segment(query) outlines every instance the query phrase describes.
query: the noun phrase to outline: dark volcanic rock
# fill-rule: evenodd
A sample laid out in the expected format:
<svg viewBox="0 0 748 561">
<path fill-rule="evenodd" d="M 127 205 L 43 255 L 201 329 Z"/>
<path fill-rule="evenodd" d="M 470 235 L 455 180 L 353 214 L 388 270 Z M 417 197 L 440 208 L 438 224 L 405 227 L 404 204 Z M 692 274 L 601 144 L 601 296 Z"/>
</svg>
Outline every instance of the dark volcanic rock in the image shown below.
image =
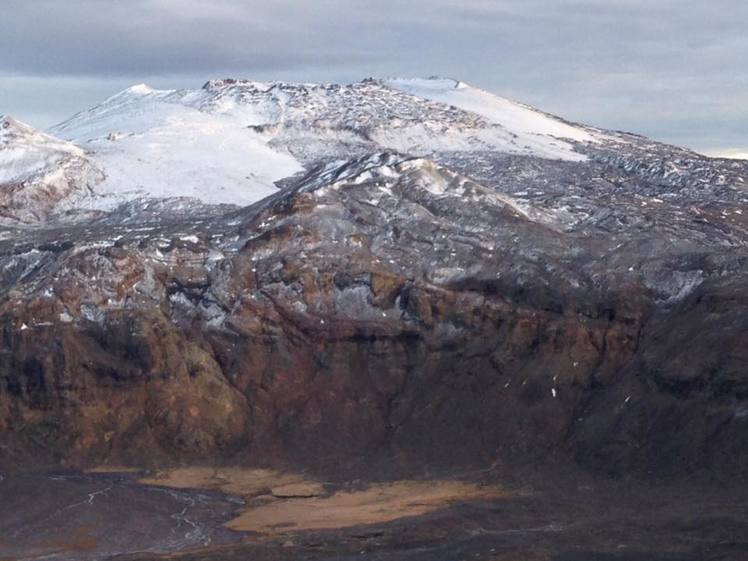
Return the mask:
<svg viewBox="0 0 748 561">
<path fill-rule="evenodd" d="M 280 193 L 246 209 L 188 220 L 175 214 L 149 215 L 134 227 L 129 209 L 89 225 L 37 231 L 2 243 L 2 336 L 0 352 L 0 443 L 3 463 L 17 466 L 30 461 L 62 463 L 204 461 L 290 462 L 305 465 L 366 457 L 405 457 L 440 465 L 569 458 L 611 473 L 708 469 L 731 474 L 744 473 L 748 462 L 748 296 L 745 187 L 711 188 L 711 177 L 748 174 L 726 162 L 702 158 L 693 185 L 663 177 L 651 160 L 668 161 L 669 147 L 620 148 L 616 160 L 603 153 L 587 163 L 565 163 L 528 157 L 495 157 L 492 171 L 469 174 L 470 166 L 447 153 L 430 160 L 384 152 L 316 169 Z"/>
</svg>

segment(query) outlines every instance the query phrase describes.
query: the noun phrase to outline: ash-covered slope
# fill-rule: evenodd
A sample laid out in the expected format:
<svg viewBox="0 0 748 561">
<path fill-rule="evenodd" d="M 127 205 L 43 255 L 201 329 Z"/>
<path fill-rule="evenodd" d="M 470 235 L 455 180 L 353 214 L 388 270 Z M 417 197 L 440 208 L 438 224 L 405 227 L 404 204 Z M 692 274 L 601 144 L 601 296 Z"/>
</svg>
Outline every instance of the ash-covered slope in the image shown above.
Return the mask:
<svg viewBox="0 0 748 561">
<path fill-rule="evenodd" d="M 295 159 L 307 171 L 280 182 L 282 189 L 244 209 L 181 198 L 135 198 L 82 222 L 6 232 L 0 244 L 3 336 L 0 357 L 0 437 L 5 461 L 160 462 L 176 460 L 317 463 L 330 458 L 398 456 L 436 464 L 566 457 L 613 472 L 708 468 L 730 474 L 744 472 L 747 464 L 748 350 L 748 162 L 715 160 L 639 137 L 571 125 L 521 106 L 498 103 L 489 112 L 482 92 L 434 81 L 366 82 L 350 86 L 294 86 L 222 81 L 195 92 L 129 92 L 159 106 L 253 122 L 248 134 L 265 135 L 264 148 Z M 56 133 L 75 138 L 94 121 L 110 122 L 105 105 L 76 117 Z M 497 141 L 509 130 L 560 150 L 555 156 Z M 133 141 L 155 132 L 126 120 Z M 389 142 L 400 150 L 381 150 Z"/>
</svg>

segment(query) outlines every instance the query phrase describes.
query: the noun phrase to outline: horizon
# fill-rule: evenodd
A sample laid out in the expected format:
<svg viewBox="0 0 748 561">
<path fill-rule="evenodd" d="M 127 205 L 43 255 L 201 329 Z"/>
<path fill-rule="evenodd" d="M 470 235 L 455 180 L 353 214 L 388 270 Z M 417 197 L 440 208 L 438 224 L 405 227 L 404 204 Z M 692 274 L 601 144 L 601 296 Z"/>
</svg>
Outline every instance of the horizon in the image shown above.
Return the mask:
<svg viewBox="0 0 748 561">
<path fill-rule="evenodd" d="M 528 104 L 522 100 L 501 95 L 479 85 L 450 76 L 439 75 L 419 76 L 391 76 L 368 76 L 355 80 L 334 82 L 328 81 L 266 80 L 259 80 L 243 77 L 239 78 L 226 76 L 222 78 L 209 78 L 198 85 L 184 85 L 177 87 L 160 87 L 144 81 L 135 83 L 118 90 L 112 92 L 93 104 L 78 109 L 58 120 L 39 124 L 24 119 L 11 113 L 0 110 L 0 117 L 5 118 L 9 117 L 42 131 L 46 132 L 78 114 L 103 103 L 114 96 L 139 87 L 145 87 L 154 91 L 164 91 L 195 90 L 203 88 L 206 84 L 212 81 L 234 80 L 244 82 L 250 82 L 270 84 L 278 83 L 316 85 L 335 84 L 349 84 L 358 83 L 370 79 L 384 80 L 393 79 L 411 79 L 428 80 L 432 79 L 451 80 L 485 91 L 502 98 L 519 103 L 544 112 L 544 108 Z M 702 150 L 691 146 L 678 145 L 710 157 L 730 159 L 748 159 L 748 148 L 744 151 L 739 148 L 711 149 Z M 640 131 L 617 128 L 602 127 L 594 123 L 583 122 L 569 119 L 564 115 L 553 115 L 573 123 L 610 130 L 614 130 L 641 135 Z M 678 144 L 650 137 L 653 140 L 665 143 Z"/>
<path fill-rule="evenodd" d="M 748 67 L 734 54 L 748 50 L 748 39 L 741 24 L 748 16 L 748 4 L 726 0 L 721 11 L 693 0 L 648 2 L 642 0 L 496 1 L 415 0 L 405 3 L 385 0 L 374 9 L 356 2 L 333 0 L 312 5 L 294 0 L 281 0 L 270 5 L 252 0 L 217 0 L 209 5 L 191 0 L 137 0 L 126 5 L 90 0 L 71 0 L 62 5 L 46 0 L 8 0 L 4 33 L 0 37 L 0 111 L 38 128 L 46 128 L 96 104 L 131 85 L 142 81 L 160 89 L 196 88 L 212 77 L 222 76 L 267 81 L 346 83 L 368 76 L 451 76 L 500 96 L 522 102 L 568 120 L 606 129 L 625 130 L 711 155 L 748 155 Z"/>
</svg>

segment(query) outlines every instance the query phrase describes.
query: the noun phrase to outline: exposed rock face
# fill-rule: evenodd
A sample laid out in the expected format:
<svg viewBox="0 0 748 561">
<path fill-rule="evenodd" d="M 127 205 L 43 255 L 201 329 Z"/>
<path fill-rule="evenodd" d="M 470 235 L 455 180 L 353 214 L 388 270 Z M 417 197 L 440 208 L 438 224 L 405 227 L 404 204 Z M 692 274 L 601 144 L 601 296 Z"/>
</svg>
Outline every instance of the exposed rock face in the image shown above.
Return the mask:
<svg viewBox="0 0 748 561">
<path fill-rule="evenodd" d="M 434 463 L 468 463 L 567 457 L 609 472 L 706 468 L 734 473 L 748 466 L 748 303 L 746 163 L 707 159 L 688 152 L 623 135 L 601 146 L 578 144 L 585 161 L 564 161 L 486 151 L 440 151 L 427 158 L 386 151 L 315 166 L 272 196 L 248 208 L 188 207 L 175 203 L 133 203 L 88 222 L 7 234 L 0 244 L 3 330 L 0 351 L 0 444 L 6 464 L 35 461 L 156 463 L 177 460 L 289 461 L 301 464 L 363 456 L 405 455 Z"/>
</svg>

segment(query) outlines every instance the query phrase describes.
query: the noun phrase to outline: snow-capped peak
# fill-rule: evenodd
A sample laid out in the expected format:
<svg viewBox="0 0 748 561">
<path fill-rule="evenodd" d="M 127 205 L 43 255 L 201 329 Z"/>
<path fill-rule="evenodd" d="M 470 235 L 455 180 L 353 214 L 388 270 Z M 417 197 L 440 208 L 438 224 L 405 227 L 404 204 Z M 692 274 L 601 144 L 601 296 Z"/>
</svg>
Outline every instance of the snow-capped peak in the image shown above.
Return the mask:
<svg viewBox="0 0 748 561">
<path fill-rule="evenodd" d="M 422 98 L 448 104 L 479 115 L 490 121 L 503 127 L 515 134 L 525 137 L 552 137 L 580 142 L 599 142 L 599 138 L 583 127 L 572 125 L 526 105 L 509 100 L 454 79 L 433 77 L 425 79 L 412 79 L 394 78 L 383 81 L 389 86 Z"/>
<path fill-rule="evenodd" d="M 115 94 L 103 102 L 101 106 L 125 102 L 129 100 L 136 100 L 143 97 L 155 95 L 166 95 L 171 93 L 175 90 L 159 90 L 144 83 L 140 83 L 129 87 Z"/>
<path fill-rule="evenodd" d="M 28 137 L 35 134 L 39 134 L 39 132 L 31 126 L 15 119 L 9 115 L 3 114 L 0 117 L 0 138 L 15 138 Z"/>
<path fill-rule="evenodd" d="M 142 83 L 130 87 L 126 91 L 132 94 L 139 95 L 146 95 L 155 91 L 153 88 L 144 83 Z"/>
<path fill-rule="evenodd" d="M 101 172 L 87 157 L 84 150 L 70 143 L 41 132 L 26 124 L 3 115 L 0 119 L 0 216 L 4 222 L 16 223 L 20 222 L 31 223 L 43 220 L 59 209 L 61 201 L 74 199 L 88 193 L 93 186 L 103 179 Z"/>
<path fill-rule="evenodd" d="M 268 139 L 247 127 L 252 122 L 207 110 L 202 106 L 208 93 L 203 90 L 157 90 L 144 85 L 137 85 L 118 93 L 92 109 L 80 113 L 51 129 L 56 134 L 80 144 L 90 151 L 105 171 L 107 178 L 97 189 L 97 197 L 89 202 L 92 207 L 107 209 L 136 198 L 192 197 L 208 203 L 243 205 L 250 204 L 276 191 L 275 182 L 303 170 L 301 165 L 288 154 L 268 146 Z"/>
<path fill-rule="evenodd" d="M 19 183 L 37 174 L 43 170 L 52 168 L 63 161 L 72 157 L 84 157 L 84 151 L 70 143 L 63 141 L 41 132 L 28 125 L 4 114 L 0 119 L 0 184 Z"/>
<path fill-rule="evenodd" d="M 513 154 L 559 160 L 581 161 L 586 159 L 577 146 L 598 141 L 597 131 L 570 124 L 526 106 L 496 96 L 451 78 L 367 80 L 346 85 L 248 81 L 229 78 L 209 81 L 197 89 L 161 90 L 139 83 L 52 128 L 49 132 L 78 146 L 45 137 L 81 157 L 85 153 L 106 176 L 83 205 L 88 209 L 105 210 L 138 198 L 192 197 L 208 204 L 248 205 L 277 191 L 277 182 L 331 161 L 363 157 L 371 153 L 394 152 L 413 157 L 431 158 L 435 154 L 468 154 L 481 153 Z M 12 168 L 6 164 L 1 171 L 7 175 Z"/>
</svg>

